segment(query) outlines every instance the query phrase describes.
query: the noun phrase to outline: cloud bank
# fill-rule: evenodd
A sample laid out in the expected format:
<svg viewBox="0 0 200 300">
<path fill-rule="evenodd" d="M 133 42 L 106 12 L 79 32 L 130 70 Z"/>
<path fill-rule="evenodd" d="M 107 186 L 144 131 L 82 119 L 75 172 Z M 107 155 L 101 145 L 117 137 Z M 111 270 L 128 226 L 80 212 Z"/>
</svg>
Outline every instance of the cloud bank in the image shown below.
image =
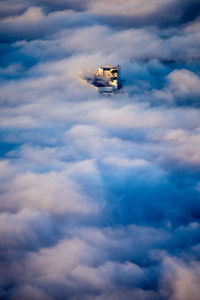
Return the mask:
<svg viewBox="0 0 200 300">
<path fill-rule="evenodd" d="M 0 26 L 1 50 L 0 67 L 0 135 L 1 139 L 0 180 L 0 298 L 7 300 L 51 300 L 56 299 L 83 300 L 132 300 L 198 300 L 200 291 L 200 201 L 200 118 L 199 31 L 199 1 L 176 0 L 164 2 L 159 0 L 143 1 L 95 1 L 10 0 L 1 2 Z M 81 74 L 94 70 L 102 64 L 121 64 L 121 75 L 123 87 L 120 93 L 109 97 L 101 96 L 81 79 Z"/>
</svg>

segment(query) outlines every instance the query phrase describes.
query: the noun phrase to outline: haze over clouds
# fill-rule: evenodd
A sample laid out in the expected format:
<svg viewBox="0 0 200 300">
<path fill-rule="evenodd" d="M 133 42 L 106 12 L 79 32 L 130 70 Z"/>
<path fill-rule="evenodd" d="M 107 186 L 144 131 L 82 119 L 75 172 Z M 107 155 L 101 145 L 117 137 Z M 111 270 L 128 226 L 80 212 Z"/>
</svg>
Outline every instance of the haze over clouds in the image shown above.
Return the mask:
<svg viewBox="0 0 200 300">
<path fill-rule="evenodd" d="M 55 299 L 84 300 L 199 300 L 200 290 L 200 97 L 199 49 L 200 43 L 199 0 L 172 0 L 168 1 L 154 0 L 109 0 L 105 1 L 89 0 L 27 0 L 9 0 L 0 2 L 0 63 L 0 135 L 1 139 L 0 182 L 0 298 L 7 300 L 51 300 Z M 123 87 L 120 93 L 110 97 L 100 96 L 96 90 L 81 79 L 81 75 L 91 71 L 104 64 L 120 64 Z"/>
</svg>

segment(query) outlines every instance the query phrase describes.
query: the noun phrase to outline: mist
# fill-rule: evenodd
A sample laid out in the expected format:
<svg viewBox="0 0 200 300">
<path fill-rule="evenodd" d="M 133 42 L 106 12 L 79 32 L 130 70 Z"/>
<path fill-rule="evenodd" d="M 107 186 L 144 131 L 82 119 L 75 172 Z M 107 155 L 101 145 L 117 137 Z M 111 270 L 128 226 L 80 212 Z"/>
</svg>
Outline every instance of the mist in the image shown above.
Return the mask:
<svg viewBox="0 0 200 300">
<path fill-rule="evenodd" d="M 158 0 L 141 1 L 135 0 L 100 1 L 94 0 L 71 1 L 65 0 L 54 1 L 48 0 L 9 0 L 0 2 L 0 107 L 0 182 L 0 298 L 7 300 L 67 300 L 190 300 L 198 300 L 200 292 L 200 98 L 199 52 L 200 44 L 199 2 L 195 0 L 172 0 L 165 2 Z M 100 95 L 96 89 L 82 79 L 82 75 L 107 64 L 120 65 L 122 85 L 120 92 L 110 96 Z"/>
</svg>

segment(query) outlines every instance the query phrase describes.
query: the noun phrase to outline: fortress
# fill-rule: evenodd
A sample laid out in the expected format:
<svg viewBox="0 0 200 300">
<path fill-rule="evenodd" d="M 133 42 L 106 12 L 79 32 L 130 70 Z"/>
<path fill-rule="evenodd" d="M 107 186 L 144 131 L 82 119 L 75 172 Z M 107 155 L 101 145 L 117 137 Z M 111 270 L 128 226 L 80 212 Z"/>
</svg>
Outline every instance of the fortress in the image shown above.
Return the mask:
<svg viewBox="0 0 200 300">
<path fill-rule="evenodd" d="M 98 72 L 90 77 L 86 77 L 83 79 L 85 79 L 90 83 L 97 88 L 98 88 L 99 92 L 102 93 L 107 94 L 115 92 L 120 89 L 120 79 L 119 75 L 120 67 L 119 65 L 115 67 L 113 66 L 106 65 L 106 66 L 98 68 Z"/>
</svg>

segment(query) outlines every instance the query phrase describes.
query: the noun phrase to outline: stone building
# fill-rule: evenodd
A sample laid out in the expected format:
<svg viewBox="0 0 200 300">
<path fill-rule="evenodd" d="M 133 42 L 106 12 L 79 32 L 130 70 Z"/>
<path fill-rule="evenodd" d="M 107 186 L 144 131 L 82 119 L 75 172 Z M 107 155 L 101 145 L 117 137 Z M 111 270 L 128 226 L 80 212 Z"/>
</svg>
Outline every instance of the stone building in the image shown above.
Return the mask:
<svg viewBox="0 0 200 300">
<path fill-rule="evenodd" d="M 98 70 L 97 77 L 103 78 L 106 81 L 107 85 L 108 86 L 112 86 L 116 89 L 120 88 L 119 87 L 119 73 L 120 67 L 119 65 L 115 67 L 111 66 L 99 67 Z"/>
</svg>

